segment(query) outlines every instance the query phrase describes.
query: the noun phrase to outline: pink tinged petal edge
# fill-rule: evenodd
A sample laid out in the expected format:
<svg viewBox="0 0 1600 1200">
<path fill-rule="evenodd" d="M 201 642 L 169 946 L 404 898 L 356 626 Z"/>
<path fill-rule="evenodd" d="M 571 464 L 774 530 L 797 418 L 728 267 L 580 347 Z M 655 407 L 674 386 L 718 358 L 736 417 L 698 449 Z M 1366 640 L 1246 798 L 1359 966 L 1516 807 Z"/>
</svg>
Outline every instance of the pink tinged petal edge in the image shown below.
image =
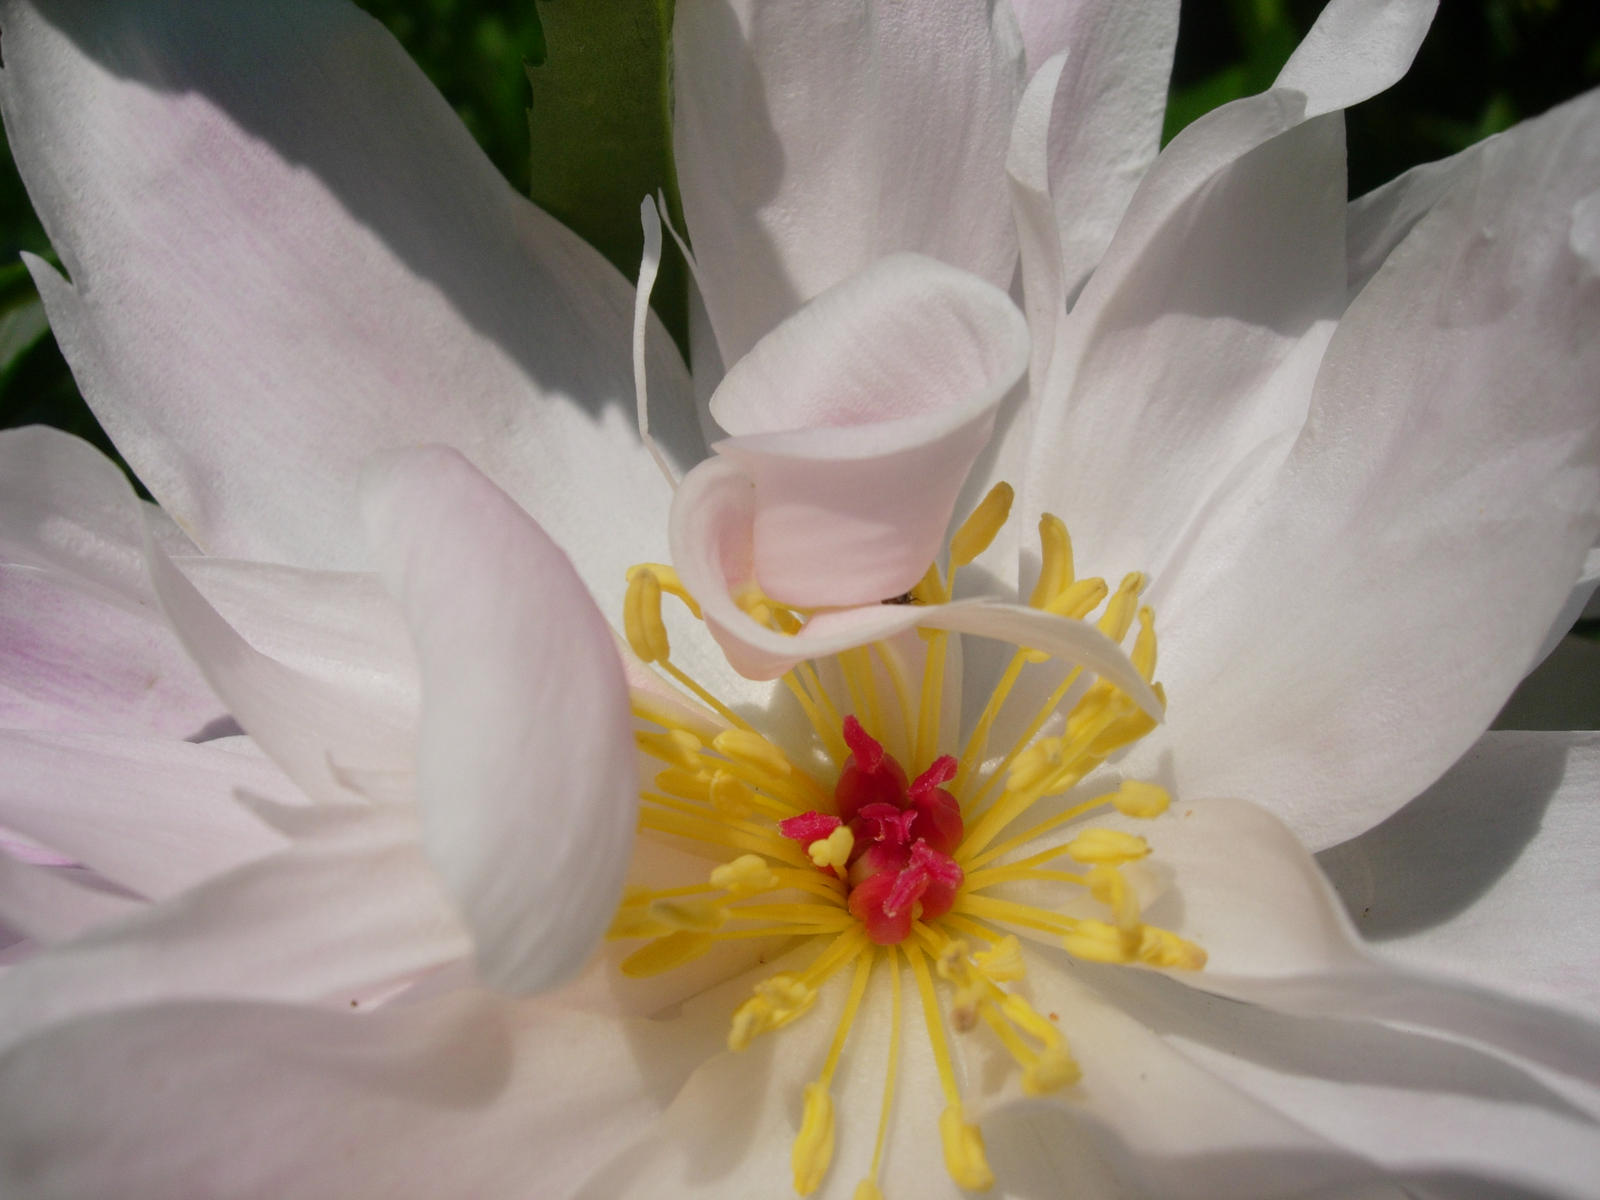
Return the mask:
<svg viewBox="0 0 1600 1200">
<path fill-rule="evenodd" d="M 470 943 L 418 845 L 414 820 L 390 810 L 323 836 L 303 839 L 275 855 L 256 860 L 115 923 L 104 925 L 13 968 L 0 979 L 0 1039 L 8 1046 L 47 1025 L 86 1014 L 175 999 L 226 997 L 307 1002 L 359 1003 L 375 989 L 457 960 L 470 952 Z"/>
<path fill-rule="evenodd" d="M 1199 529 L 1160 609 L 1168 627 L 1186 631 L 1163 645 L 1175 781 L 1186 795 L 1236 794 L 1274 808 L 1315 849 L 1358 833 L 1424 789 L 1473 743 L 1534 659 L 1600 531 L 1600 346 L 1590 334 L 1600 320 L 1600 258 L 1582 254 L 1586 198 L 1600 181 L 1600 94 L 1589 94 L 1476 148 L 1474 168 L 1406 236 L 1342 319 L 1320 369 L 1307 423 L 1278 471 L 1261 482 L 1251 520 Z"/>
<path fill-rule="evenodd" d="M 85 871 L 33 865 L 0 852 L 0 925 L 45 944 L 63 941 L 91 927 L 129 915 L 141 907 L 141 901 L 97 886 Z"/>
<path fill-rule="evenodd" d="M 1008 4 L 947 5 L 931 0 L 865 6 L 850 0 L 688 0 L 675 9 L 675 154 L 688 231 L 696 251 L 698 279 L 723 360 L 730 367 L 762 337 L 809 300 L 886 254 L 908 250 L 934 257 L 1006 288 L 1014 272 L 1016 249 L 1005 193 L 1003 157 L 1025 65 L 1021 37 Z"/>
<path fill-rule="evenodd" d="M 720 456 L 738 465 L 755 484 L 753 571 L 763 590 L 778 600 L 807 606 L 859 604 L 897 595 L 915 584 L 938 553 L 961 486 L 992 431 L 996 411 L 1027 368 L 1027 324 L 1005 293 L 964 272 L 919 256 L 895 255 L 879 261 L 818 297 L 775 329 L 729 371 L 711 402 L 713 417 L 733 436 L 713 446 Z"/>
<path fill-rule="evenodd" d="M 393 453 L 369 467 L 363 495 L 370 538 L 388 586 L 403 606 L 416 643 L 423 693 L 417 769 L 425 845 L 467 918 L 486 980 L 511 991 L 538 991 L 570 975 L 581 965 L 612 916 L 626 871 L 636 818 L 637 794 L 627 686 L 609 629 L 563 553 L 516 504 L 454 451 L 433 447 Z"/>
<path fill-rule="evenodd" d="M 10 146 L 72 283 L 38 260 L 30 263 L 56 332 L 87 398 L 142 480 L 207 552 L 325 567 L 363 566 L 356 489 L 361 462 L 381 448 L 444 441 L 470 454 L 571 546 L 586 579 L 611 580 L 631 561 L 659 556 L 654 530 L 632 516 L 665 509 L 669 493 L 636 436 L 629 351 L 633 288 L 594 251 L 519 195 L 494 170 L 446 104 L 378 23 L 340 0 L 221 6 L 150 0 L 92 7 L 10 0 L 0 10 L 6 53 L 0 91 Z M 691 462 L 705 452 L 690 415 L 688 376 L 666 338 L 653 336 L 649 358 L 658 438 Z"/>
</svg>

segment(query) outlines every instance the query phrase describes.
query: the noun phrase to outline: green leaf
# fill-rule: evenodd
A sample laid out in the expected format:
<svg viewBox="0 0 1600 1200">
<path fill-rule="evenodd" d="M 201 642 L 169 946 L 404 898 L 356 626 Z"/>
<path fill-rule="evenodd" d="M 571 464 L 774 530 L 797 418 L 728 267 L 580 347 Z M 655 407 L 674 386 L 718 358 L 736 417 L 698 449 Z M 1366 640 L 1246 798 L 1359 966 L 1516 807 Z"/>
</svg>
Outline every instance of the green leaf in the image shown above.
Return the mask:
<svg viewBox="0 0 1600 1200">
<path fill-rule="evenodd" d="M 665 192 L 671 222 L 683 229 L 671 149 L 669 65 L 673 0 L 540 0 L 538 10 L 545 43 L 544 61 L 528 65 L 531 198 L 604 254 L 627 278 L 637 276 L 643 241 L 638 208 L 643 197 Z M 669 237 L 652 303 L 681 349 L 687 346 L 687 269 Z"/>
<path fill-rule="evenodd" d="M 0 390 L 10 381 L 20 360 L 41 338 L 49 328 L 44 309 L 25 266 L 19 262 L 0 269 Z"/>
</svg>

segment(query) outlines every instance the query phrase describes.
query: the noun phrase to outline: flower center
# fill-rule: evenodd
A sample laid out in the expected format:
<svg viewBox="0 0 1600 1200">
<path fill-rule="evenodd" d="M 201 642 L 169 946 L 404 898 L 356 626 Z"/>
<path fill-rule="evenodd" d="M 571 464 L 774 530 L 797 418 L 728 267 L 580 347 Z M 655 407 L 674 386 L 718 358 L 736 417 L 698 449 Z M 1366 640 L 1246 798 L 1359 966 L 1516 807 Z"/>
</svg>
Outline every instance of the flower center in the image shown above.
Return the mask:
<svg viewBox="0 0 1600 1200">
<path fill-rule="evenodd" d="M 1168 795 L 1157 785 L 1131 779 L 1078 800 L 1068 794 L 1111 754 L 1150 731 L 1155 722 L 1116 687 L 1019 645 L 957 755 L 942 750 L 941 711 L 948 633 L 923 631 L 797 666 L 782 679 L 812 727 L 810 745 L 779 746 L 673 663 L 661 608 L 663 594 L 676 595 L 696 618 L 699 608 L 670 567 L 648 564 L 630 570 L 624 623 L 631 648 L 700 702 L 634 693 L 638 746 L 661 766 L 641 796 L 640 831 L 715 860 L 707 876 L 675 887 L 630 889 L 611 928 L 611 937 L 644 941 L 619 963 L 625 976 L 646 976 L 673 969 L 730 940 L 763 939 L 801 965 L 764 978 L 732 1014 L 727 1045 L 735 1051 L 806 1016 L 835 975 L 849 974 L 842 1010 L 815 1079 L 807 1087 L 792 1156 L 795 1190 L 806 1196 L 822 1185 L 836 1152 L 833 1082 L 861 1008 L 876 984 L 886 991 L 892 1029 L 870 1162 L 855 1200 L 878 1200 L 905 1017 L 902 990 L 914 988 L 944 1097 L 939 1133 L 947 1171 L 962 1188 L 981 1190 L 993 1183 L 980 1130 L 963 1107 L 958 1049 L 969 1039 L 986 1039 L 1015 1061 L 1023 1091 L 1036 1096 L 1075 1085 L 1080 1073 L 1061 1031 L 1012 987 L 1026 972 L 1019 935 L 1097 962 L 1199 969 L 1205 952 L 1168 930 L 1147 923 L 1129 867 L 1151 854 L 1145 839 L 1114 825 L 1088 826 L 1092 813 L 1150 820 L 1167 810 Z M 1131 574 L 1113 591 L 1100 579 L 1075 579 L 1065 526 L 1048 514 L 1039 524 L 1043 567 L 1029 604 L 1068 622 L 1097 618 L 1099 631 L 1121 644 L 1138 625 L 1129 657 L 1146 683 L 1153 683 L 1156 649 L 1153 613 L 1138 603 L 1144 576 Z M 1002 483 L 952 537 L 948 577 L 933 567 L 903 603 L 947 601 L 955 570 L 980 554 L 1007 518 L 1011 491 Z M 754 618 L 784 633 L 800 630 L 806 616 L 753 591 L 740 602 Z M 1017 682 L 1029 670 L 1040 672 L 1044 701 L 1012 713 Z M 1018 732 L 1003 753 L 989 744 L 1004 715 Z"/>
</svg>

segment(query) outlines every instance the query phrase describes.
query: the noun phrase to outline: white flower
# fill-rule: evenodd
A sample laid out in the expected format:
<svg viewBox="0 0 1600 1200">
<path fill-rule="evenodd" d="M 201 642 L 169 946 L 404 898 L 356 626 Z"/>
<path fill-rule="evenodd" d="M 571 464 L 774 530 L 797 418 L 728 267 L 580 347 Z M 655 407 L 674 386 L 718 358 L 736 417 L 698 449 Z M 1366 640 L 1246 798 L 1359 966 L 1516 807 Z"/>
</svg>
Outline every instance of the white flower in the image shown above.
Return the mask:
<svg viewBox="0 0 1600 1200">
<path fill-rule="evenodd" d="M 181 533 L 85 446 L 44 430 L 0 438 L 8 691 L 0 823 L 0 917 L 26 935 L 0 983 L 0 1182 L 6 1195 L 765 1195 L 814 1181 L 825 1195 L 944 1195 L 993 1171 L 1002 1194 L 1286 1195 L 1394 1184 L 1432 1194 L 1584 1194 L 1600 1172 L 1589 811 L 1600 752 L 1595 737 L 1479 735 L 1576 594 L 1599 526 L 1600 144 L 1592 96 L 1345 208 L 1340 108 L 1390 83 L 1409 62 L 1432 6 L 1335 2 L 1272 90 L 1201 120 L 1152 163 L 1174 15 L 1170 5 L 680 4 L 676 34 L 678 161 L 703 302 L 693 382 L 655 330 L 648 370 L 654 431 L 687 474 L 674 498 L 634 431 L 629 347 L 635 298 L 594 253 L 506 189 L 408 62 L 368 20 L 331 1 L 245 6 L 4 2 L 1 98 L 13 147 L 72 282 L 32 262 L 58 335 L 101 419 Z M 1164 785 L 1174 811 L 1074 842 L 1085 884 L 1013 875 L 1010 896 L 1045 944 L 962 956 L 941 923 L 813 989 L 801 976 L 856 926 L 816 861 L 850 867 L 853 846 L 772 832 L 790 799 L 778 763 L 836 772 L 834 729 L 727 668 L 776 677 L 803 644 L 912 774 L 976 725 L 1016 642 L 1088 664 L 1101 680 L 1065 703 L 1143 733 L 1156 623 L 1166 720 L 1065 801 L 1117 796 L 1137 816 Z M 1307 855 L 1387 818 L 1471 750 L 1429 795 L 1465 865 L 1502 808 L 1549 800 L 1544 829 L 1464 918 L 1418 937 L 1415 950 L 1473 983 L 1374 958 Z M 1066 726 L 997 768 L 969 752 L 950 788 L 1068 782 L 1114 747 Z M 748 840 L 711 860 L 641 837 L 616 931 L 670 970 L 632 981 L 593 942 L 612 922 L 636 820 L 660 833 L 676 799 L 694 840 Z M 1063 544 L 1044 512 L 1069 523 L 1081 570 L 1137 575 L 1090 627 L 1066 616 Z M 921 579 L 951 520 L 979 508 L 952 557 L 982 600 L 884 606 Z M 682 669 L 761 733 L 742 741 L 627 650 L 607 619 L 645 656 Z M 631 741 L 682 759 L 684 795 L 640 803 Z M 739 910 L 819 929 L 753 969 Z M 670 559 L 714 633 L 654 627 Z M 732 437 L 708 459 L 695 406 L 718 383 L 717 358 L 731 367 L 708 411 Z M 978 505 L 1000 479 L 1018 485 L 1012 519 Z M 976 841 L 948 854 L 980 897 Z M 1023 663 L 1018 690 L 1050 689 L 1051 666 Z M 1004 294 L 1020 262 L 1028 338 Z M 894 1080 L 881 1162 L 874 1163 L 882 1092 Z M 965 837 L 1001 832 L 970 806 Z M 778 870 L 801 896 L 763 899 Z"/>
</svg>

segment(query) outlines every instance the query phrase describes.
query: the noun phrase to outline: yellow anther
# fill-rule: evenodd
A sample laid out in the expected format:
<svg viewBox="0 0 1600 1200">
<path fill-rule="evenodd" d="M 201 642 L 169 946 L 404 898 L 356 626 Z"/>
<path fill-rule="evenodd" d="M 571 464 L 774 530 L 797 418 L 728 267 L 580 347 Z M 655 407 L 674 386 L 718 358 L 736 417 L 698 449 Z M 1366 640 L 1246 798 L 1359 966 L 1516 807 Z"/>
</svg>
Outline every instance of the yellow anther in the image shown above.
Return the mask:
<svg viewBox="0 0 1600 1200">
<path fill-rule="evenodd" d="M 831 867 L 842 873 L 848 864 L 849 857 L 854 847 L 854 834 L 848 826 L 842 825 L 835 829 L 825 838 L 813 841 L 807 847 L 807 852 L 811 860 L 819 869 Z"/>
<path fill-rule="evenodd" d="M 982 987 L 977 984 L 969 984 L 956 989 L 951 999 L 950 1017 L 952 1028 L 959 1033 L 968 1033 L 977 1027 L 985 997 Z"/>
<path fill-rule="evenodd" d="M 1026 1094 L 1036 1096 L 1048 1094 L 1076 1083 L 1081 1077 L 1081 1069 L 1063 1044 L 1045 1047 L 1035 1062 L 1024 1068 L 1022 1075 L 1022 1087 Z"/>
<path fill-rule="evenodd" d="M 617 913 L 607 931 L 607 938 L 620 939 L 657 938 L 672 933 L 672 927 L 652 915 L 647 906 L 631 906 L 625 904 Z"/>
<path fill-rule="evenodd" d="M 691 772 L 699 770 L 699 752 L 703 746 L 700 739 L 684 729 L 672 729 L 662 733 L 646 732 L 635 732 L 635 741 L 642 749 L 656 757 Z"/>
<path fill-rule="evenodd" d="M 937 564 L 931 564 L 921 579 L 911 590 L 911 595 L 916 602 L 923 604 L 936 604 L 946 602 L 949 598 L 939 571 Z M 931 635 L 932 631 L 922 631 Z"/>
<path fill-rule="evenodd" d="M 1103 579 L 1092 577 L 1074 582 L 1058 593 L 1044 606 L 1046 610 L 1056 615 L 1076 620 L 1082 620 L 1103 601 L 1109 592 L 1109 588 Z"/>
<path fill-rule="evenodd" d="M 689 771 L 679 768 L 670 768 L 657 774 L 654 781 L 657 788 L 671 795 L 687 799 L 704 801 L 709 798 L 709 788 L 713 777 L 703 770 Z"/>
<path fill-rule="evenodd" d="M 746 1050 L 757 1035 L 784 1027 L 805 1013 L 816 1000 L 816 990 L 789 973 L 779 973 L 758 984 L 754 994 L 734 1012 L 728 1038 L 728 1047 L 735 1051 Z"/>
<path fill-rule="evenodd" d="M 708 933 L 687 931 L 678 931 L 652 941 L 622 960 L 619 966 L 621 973 L 632 978 L 642 978 L 660 974 L 700 957 L 710 949 L 715 939 Z"/>
<path fill-rule="evenodd" d="M 1030 607 L 1045 608 L 1056 596 L 1073 583 L 1074 569 L 1071 541 L 1065 524 L 1053 514 L 1045 513 L 1040 519 L 1038 526 L 1041 545 L 1041 571 L 1029 600 Z"/>
<path fill-rule="evenodd" d="M 1000 482 L 993 487 L 974 511 L 962 524 L 950 540 L 950 571 L 968 564 L 985 551 L 1008 519 L 1015 493 L 1008 483 Z"/>
<path fill-rule="evenodd" d="M 749 786 L 726 771 L 719 769 L 712 774 L 708 787 L 708 798 L 715 808 L 725 816 L 737 818 L 749 815 L 754 810 L 754 791 Z"/>
<path fill-rule="evenodd" d="M 883 1193 L 873 1178 L 865 1178 L 858 1185 L 853 1196 L 853 1200 L 884 1200 Z"/>
<path fill-rule="evenodd" d="M 757 894 L 771 890 L 779 886 L 779 879 L 764 859 L 755 854 L 746 854 L 712 869 L 709 881 L 714 887 L 725 890 L 737 897 Z"/>
<path fill-rule="evenodd" d="M 713 742 L 715 749 L 730 759 L 757 767 L 777 776 L 787 776 L 793 768 L 784 753 L 763 736 L 746 730 L 730 729 L 718 734 Z"/>
<path fill-rule="evenodd" d="M 803 622 L 792 612 L 786 608 L 772 607 L 770 611 L 771 619 L 778 631 L 786 635 L 793 636 L 803 627 Z"/>
<path fill-rule="evenodd" d="M 769 625 L 773 614 L 773 608 L 765 595 L 758 586 L 751 584 L 741 589 L 734 597 L 735 602 L 739 608 L 761 625 Z"/>
<path fill-rule="evenodd" d="M 1157 640 L 1154 625 L 1154 612 L 1149 606 L 1139 608 L 1138 619 L 1140 628 L 1130 657 L 1135 668 L 1147 683 L 1153 680 L 1157 657 Z"/>
<path fill-rule="evenodd" d="M 1089 864 L 1096 863 L 1114 865 L 1137 860 L 1148 855 L 1151 849 L 1144 838 L 1121 831 L 1102 828 L 1093 828 L 1082 832 L 1065 846 L 1066 853 L 1079 862 Z"/>
<path fill-rule="evenodd" d="M 1132 624 L 1137 608 L 1138 597 L 1146 585 L 1146 578 L 1142 573 L 1132 572 L 1124 578 L 1108 602 L 1098 624 L 1100 631 L 1114 641 L 1120 642 L 1126 635 Z"/>
<path fill-rule="evenodd" d="M 670 649 L 665 627 L 661 617 L 661 584 L 655 573 L 647 568 L 631 572 L 624 603 L 624 622 L 626 638 L 632 651 L 645 663 L 664 662 L 669 658 Z"/>
<path fill-rule="evenodd" d="M 1124 933 L 1137 933 L 1140 927 L 1141 911 L 1137 899 L 1116 866 L 1101 864 L 1092 867 L 1088 873 L 1088 887 L 1094 898 L 1111 909 L 1114 923 Z"/>
<path fill-rule="evenodd" d="M 1006 935 L 988 949 L 973 955 L 976 967 L 990 980 L 999 983 L 1020 980 L 1025 976 L 1025 967 L 1020 951 L 1020 944 L 1016 935 Z"/>
<path fill-rule="evenodd" d="M 1204 949 L 1170 931 L 1147 925 L 1141 928 L 1141 941 L 1138 952 L 1139 961 L 1155 966 L 1198 971 L 1206 965 L 1208 955 Z"/>
<path fill-rule="evenodd" d="M 964 985 L 971 977 L 971 967 L 967 958 L 969 947 L 962 939 L 952 939 L 947 941 L 935 959 L 935 969 L 938 975 L 947 981 Z"/>
<path fill-rule="evenodd" d="M 1007 776 L 1007 790 L 1015 792 L 1025 791 L 1043 783 L 1062 765 L 1062 744 L 1059 738 L 1045 738 L 1035 743 L 1017 757 Z"/>
<path fill-rule="evenodd" d="M 1166 812 L 1170 804 L 1170 796 L 1162 786 L 1142 781 L 1130 780 L 1124 782 L 1110 799 L 1117 810 L 1127 816 L 1142 819 L 1150 819 L 1161 815 Z"/>
<path fill-rule="evenodd" d="M 673 898 L 653 900 L 648 907 L 650 915 L 671 929 L 693 932 L 713 932 L 727 922 L 729 914 L 727 909 L 721 902 L 703 899 L 689 900 Z"/>
<path fill-rule="evenodd" d="M 820 1082 L 812 1082 L 804 1088 L 804 1111 L 801 1128 L 793 1144 L 791 1161 L 793 1169 L 795 1191 L 802 1196 L 810 1195 L 820 1186 L 831 1162 L 835 1148 L 834 1109 L 830 1093 Z"/>
<path fill-rule="evenodd" d="M 981 1130 L 976 1125 L 966 1121 L 961 1105 L 957 1103 L 946 1108 L 940 1117 L 940 1132 L 946 1168 L 957 1186 L 974 1191 L 985 1191 L 993 1185 L 994 1177 L 987 1161 Z"/>
<path fill-rule="evenodd" d="M 1003 1015 L 1047 1047 L 1062 1044 L 1061 1034 L 1048 1020 L 1041 1015 L 1021 996 L 1015 993 L 1007 993 L 1000 1005 Z"/>
<path fill-rule="evenodd" d="M 627 580 L 631 584 L 635 575 L 642 572 L 649 572 L 655 576 L 660 590 L 676 597 L 685 604 L 696 619 L 703 619 L 700 607 L 694 598 L 683 585 L 677 571 L 669 565 L 656 563 L 641 563 L 628 568 Z"/>
<path fill-rule="evenodd" d="M 1140 947 L 1140 936 L 1131 937 L 1109 923 L 1092 920 L 1078 920 L 1072 931 L 1061 938 L 1062 947 L 1076 957 L 1090 961 L 1121 964 L 1133 961 Z"/>
</svg>

